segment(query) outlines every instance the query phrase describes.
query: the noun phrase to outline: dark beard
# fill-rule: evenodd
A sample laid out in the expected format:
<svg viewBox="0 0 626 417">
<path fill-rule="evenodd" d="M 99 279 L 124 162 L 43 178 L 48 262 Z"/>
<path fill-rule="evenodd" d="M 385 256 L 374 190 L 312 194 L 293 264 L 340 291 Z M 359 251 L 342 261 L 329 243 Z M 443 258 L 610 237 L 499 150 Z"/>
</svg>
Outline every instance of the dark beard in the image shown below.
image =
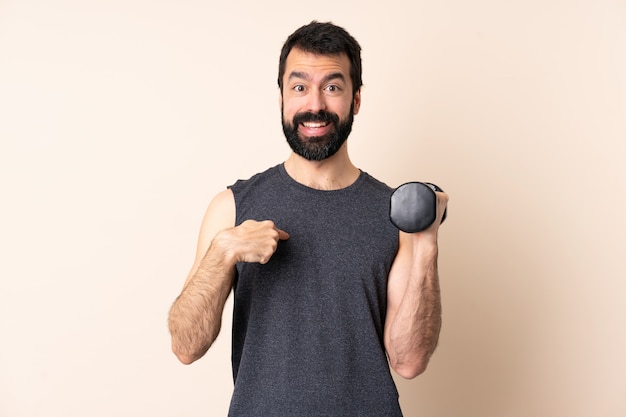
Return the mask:
<svg viewBox="0 0 626 417">
<path fill-rule="evenodd" d="M 320 161 L 329 158 L 339 150 L 346 140 L 351 132 L 354 116 L 352 105 L 347 119 L 341 123 L 337 114 L 324 111 L 323 110 L 317 113 L 306 112 L 296 114 L 291 123 L 285 121 L 283 112 L 281 108 L 281 116 L 283 131 L 289 145 L 294 152 L 308 160 L 313 161 Z M 301 138 L 298 132 L 298 126 L 304 122 L 323 122 L 332 123 L 334 127 L 332 131 L 325 135 L 321 136 Z"/>
</svg>

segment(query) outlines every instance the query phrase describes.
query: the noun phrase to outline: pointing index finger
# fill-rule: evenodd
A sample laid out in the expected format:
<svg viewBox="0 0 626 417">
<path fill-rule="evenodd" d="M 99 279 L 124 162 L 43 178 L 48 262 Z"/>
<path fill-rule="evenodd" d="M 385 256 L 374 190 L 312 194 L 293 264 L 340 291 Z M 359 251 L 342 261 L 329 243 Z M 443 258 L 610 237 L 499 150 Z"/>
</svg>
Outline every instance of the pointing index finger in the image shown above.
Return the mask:
<svg viewBox="0 0 626 417">
<path fill-rule="evenodd" d="M 275 230 L 278 232 L 279 236 L 280 241 L 281 240 L 285 240 L 289 239 L 289 234 L 286 232 L 276 227 L 275 226 Z"/>
</svg>

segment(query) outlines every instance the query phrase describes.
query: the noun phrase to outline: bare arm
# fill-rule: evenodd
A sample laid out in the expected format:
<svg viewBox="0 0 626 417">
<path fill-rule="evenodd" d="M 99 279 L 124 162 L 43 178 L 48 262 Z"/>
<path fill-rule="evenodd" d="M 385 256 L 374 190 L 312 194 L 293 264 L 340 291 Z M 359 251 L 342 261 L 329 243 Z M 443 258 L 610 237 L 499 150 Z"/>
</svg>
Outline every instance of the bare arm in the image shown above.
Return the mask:
<svg viewBox="0 0 626 417">
<path fill-rule="evenodd" d="M 190 364 L 204 355 L 219 333 L 221 326 L 221 318 L 225 302 L 232 287 L 235 271 L 234 262 L 228 258 L 218 242 L 212 243 L 218 232 L 228 227 L 235 226 L 235 208 L 232 193 L 228 190 L 217 195 L 207 209 L 200 230 L 195 261 L 188 275 L 182 291 L 170 309 L 168 324 L 172 339 L 172 349 L 181 362 Z"/>
<path fill-rule="evenodd" d="M 432 226 L 422 232 L 409 234 L 400 231 L 400 243 L 399 250 L 389 275 L 388 288 L 388 303 L 384 337 L 385 345 L 391 366 L 397 373 L 405 378 L 413 378 L 424 372 L 437 345 L 441 326 L 441 304 L 437 262 L 438 254 L 437 234 L 443 211 L 447 203 L 448 197 L 445 193 L 438 193 L 438 218 Z"/>
<path fill-rule="evenodd" d="M 196 258 L 181 293 L 175 301 L 170 310 L 168 323 L 172 339 L 172 349 L 181 362 L 189 364 L 202 357 L 214 342 L 220 331 L 222 315 L 226 300 L 232 288 L 235 275 L 235 268 L 237 261 L 266 263 L 277 248 L 278 240 L 289 238 L 286 233 L 276 228 L 271 221 L 258 222 L 254 221 L 247 221 L 235 228 L 235 206 L 232 191 L 226 190 L 216 196 L 209 206 L 203 220 L 199 237 Z"/>
</svg>

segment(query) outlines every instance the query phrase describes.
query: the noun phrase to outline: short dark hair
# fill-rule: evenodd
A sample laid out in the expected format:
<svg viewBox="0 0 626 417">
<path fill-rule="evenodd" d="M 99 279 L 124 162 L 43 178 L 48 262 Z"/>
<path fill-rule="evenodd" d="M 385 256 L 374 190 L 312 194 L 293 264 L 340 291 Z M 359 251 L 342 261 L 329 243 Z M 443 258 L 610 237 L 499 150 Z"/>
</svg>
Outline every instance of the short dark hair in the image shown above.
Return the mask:
<svg viewBox="0 0 626 417">
<path fill-rule="evenodd" d="M 337 55 L 342 53 L 346 54 L 350 62 L 350 73 L 353 89 L 353 95 L 355 95 L 362 85 L 361 47 L 356 40 L 344 29 L 329 22 L 323 23 L 313 21 L 309 24 L 301 27 L 289 36 L 282 48 L 279 62 L 278 85 L 282 93 L 283 90 L 283 79 L 287 58 L 292 49 L 296 48 L 306 52 L 322 55 Z"/>
</svg>

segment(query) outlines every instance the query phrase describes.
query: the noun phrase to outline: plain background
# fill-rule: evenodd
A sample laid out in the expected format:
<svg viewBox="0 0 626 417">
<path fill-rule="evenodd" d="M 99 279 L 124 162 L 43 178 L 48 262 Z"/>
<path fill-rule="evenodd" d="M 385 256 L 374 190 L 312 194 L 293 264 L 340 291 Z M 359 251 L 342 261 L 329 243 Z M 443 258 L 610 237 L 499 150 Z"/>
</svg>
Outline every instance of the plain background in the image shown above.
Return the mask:
<svg viewBox="0 0 626 417">
<path fill-rule="evenodd" d="M 415 179 L 436 182 L 451 194 L 449 217 L 441 230 L 440 267 L 445 319 L 439 347 L 426 373 L 412 381 L 397 380 L 406 416 L 477 417 L 619 417 L 626 415 L 625 191 L 626 119 L 626 2 L 618 0 L 328 1 L 301 3 L 290 1 L 0 0 L 0 257 L 0 413 L 1 417 L 224 416 L 231 394 L 228 304 L 223 331 L 211 352 L 190 367 L 179 364 L 171 352 L 165 318 L 192 263 L 200 220 L 211 197 L 228 185 L 284 160 L 289 152 L 281 131 L 276 78 L 279 49 L 289 33 L 312 20 L 333 21 L 349 30 L 363 46 L 364 82 L 362 106 L 348 144 L 355 164 L 393 186 Z"/>
</svg>

